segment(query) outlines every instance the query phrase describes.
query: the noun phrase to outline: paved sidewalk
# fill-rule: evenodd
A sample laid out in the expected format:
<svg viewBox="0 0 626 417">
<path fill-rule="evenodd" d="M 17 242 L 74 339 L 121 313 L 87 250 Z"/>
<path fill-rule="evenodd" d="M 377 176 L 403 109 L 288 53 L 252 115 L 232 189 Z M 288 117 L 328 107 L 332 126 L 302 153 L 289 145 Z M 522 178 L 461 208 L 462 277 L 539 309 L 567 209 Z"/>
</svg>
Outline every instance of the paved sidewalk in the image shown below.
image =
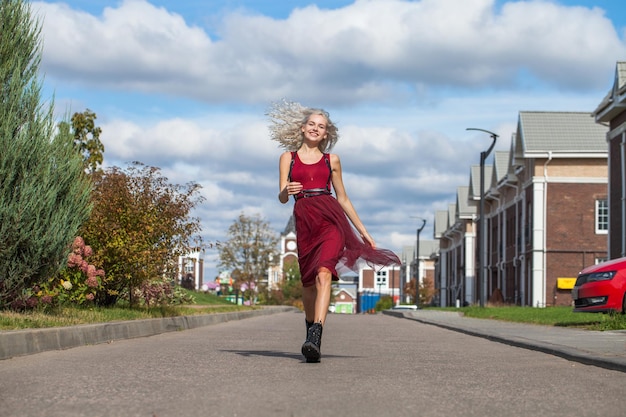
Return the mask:
<svg viewBox="0 0 626 417">
<path fill-rule="evenodd" d="M 0 331 L 0 360 L 54 350 L 61 350 L 80 346 L 107 343 L 118 340 L 152 336 L 168 332 L 186 330 L 229 321 L 288 311 L 297 310 L 293 307 L 283 306 L 272 306 L 256 310 L 202 315 L 137 320 L 65 327 L 21 330 L 11 331 Z"/>
<path fill-rule="evenodd" d="M 570 360 L 614 370 L 626 372 L 626 331 L 594 331 L 568 328 L 517 323 L 495 320 L 467 318 L 456 312 L 429 310 L 403 311 L 388 310 L 383 313 L 417 321 L 511 345 L 555 355 Z"/>
</svg>

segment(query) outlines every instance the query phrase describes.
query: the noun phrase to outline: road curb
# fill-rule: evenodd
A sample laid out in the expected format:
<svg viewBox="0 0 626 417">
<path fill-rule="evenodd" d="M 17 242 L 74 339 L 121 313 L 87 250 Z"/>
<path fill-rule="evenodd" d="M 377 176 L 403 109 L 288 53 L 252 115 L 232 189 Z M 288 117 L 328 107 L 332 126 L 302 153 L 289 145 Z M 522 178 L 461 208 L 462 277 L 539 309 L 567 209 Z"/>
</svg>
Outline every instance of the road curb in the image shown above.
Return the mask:
<svg viewBox="0 0 626 417">
<path fill-rule="evenodd" d="M 285 306 L 272 306 L 256 310 L 202 315 L 184 316 L 116 322 L 110 322 L 98 324 L 82 325 L 67 327 L 5 331 L 0 332 L 0 360 L 8 359 L 12 357 L 29 355 L 52 350 L 61 350 L 81 346 L 108 343 L 118 340 L 152 336 L 167 332 L 187 330 L 234 320 L 239 320 L 259 316 L 291 311 L 300 311 L 293 307 Z"/>
</svg>

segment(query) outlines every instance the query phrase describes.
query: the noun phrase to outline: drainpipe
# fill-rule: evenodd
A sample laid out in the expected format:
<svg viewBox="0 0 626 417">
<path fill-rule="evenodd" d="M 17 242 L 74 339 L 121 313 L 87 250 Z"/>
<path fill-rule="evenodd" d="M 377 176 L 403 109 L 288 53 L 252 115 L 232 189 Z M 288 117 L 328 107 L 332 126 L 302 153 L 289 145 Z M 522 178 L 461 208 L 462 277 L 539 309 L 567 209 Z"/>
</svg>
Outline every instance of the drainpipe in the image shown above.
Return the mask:
<svg viewBox="0 0 626 417">
<path fill-rule="evenodd" d="M 498 202 L 498 206 L 497 210 L 499 219 L 500 235 L 497 243 L 502 250 L 499 255 L 500 255 L 497 264 L 498 273 L 498 277 L 497 282 L 499 283 L 503 298 L 506 293 L 506 283 L 504 270 L 504 266 L 506 258 L 506 222 L 505 209 L 503 209 L 503 205 L 502 201 L 504 197 L 500 196 L 497 198 Z"/>
<path fill-rule="evenodd" d="M 448 232 L 447 230 L 442 236 L 442 239 L 445 239 L 449 241 L 451 246 L 445 251 L 440 250 L 440 286 L 439 291 L 440 303 L 440 307 L 448 307 L 448 289 L 450 285 L 452 264 L 453 259 L 452 254 L 454 251 L 454 247 L 452 246 L 454 242 L 452 238 L 447 236 Z"/>
<path fill-rule="evenodd" d="M 445 236 L 451 243 L 452 247 L 450 253 L 450 271 L 448 271 L 447 289 L 446 294 L 446 299 L 450 299 L 450 305 L 455 305 L 455 301 L 458 297 L 459 290 L 462 290 L 463 286 L 463 279 L 465 279 L 465 270 L 462 276 L 459 275 L 459 268 L 458 259 L 460 259 L 463 263 L 465 250 L 464 245 L 463 232 L 456 229 L 456 225 L 447 231 Z M 457 242 L 454 237 L 457 234 L 461 237 Z"/>
<path fill-rule="evenodd" d="M 514 235 L 516 239 L 520 234 L 520 223 L 519 221 L 520 211 L 519 207 L 522 196 L 520 193 L 520 189 L 524 190 L 518 185 L 514 186 L 505 182 L 504 186 L 515 189 L 515 195 L 513 199 L 513 204 L 515 208 L 515 228 Z M 512 260 L 515 272 L 514 287 L 515 294 L 514 295 L 514 303 L 517 304 L 519 297 L 518 289 L 520 289 L 519 285 L 522 280 L 518 281 L 519 274 L 517 270 L 517 263 L 520 262 L 520 254 L 522 247 L 516 243 L 514 244 L 515 252 L 512 257 Z M 503 229 L 503 241 L 506 241 L 506 226 Z M 506 207 L 503 211 L 506 213 Z M 506 224 L 506 215 L 504 218 Z"/>
<path fill-rule="evenodd" d="M 546 272 L 547 262 L 546 264 L 546 259 L 547 231 L 547 200 L 548 180 L 547 165 L 551 162 L 552 158 L 552 153 L 550 150 L 548 153 L 548 158 L 544 165 L 544 188 L 543 193 L 544 193 L 542 214 L 543 218 L 543 238 L 542 259 L 543 277 L 542 281 L 543 307 L 547 306 L 546 281 L 547 277 Z"/>
<path fill-rule="evenodd" d="M 519 299 L 520 301 L 520 296 L 521 292 L 520 289 L 521 280 L 517 279 L 520 277 L 519 271 L 517 269 L 517 262 L 521 267 L 520 256 L 520 252 L 521 248 L 516 241 L 515 247 L 515 253 L 513 257 L 513 261 L 515 278 L 515 296 L 514 301 L 516 305 Z M 520 231 L 519 214 L 519 204 L 520 196 L 521 195 L 517 194 L 514 201 L 515 207 L 515 234 L 516 240 L 519 235 Z M 520 303 L 521 306 L 521 300 Z"/>
<path fill-rule="evenodd" d="M 526 264 L 525 260 L 526 258 L 525 254 L 526 244 L 526 229 L 525 224 L 527 216 L 526 195 L 526 191 L 522 186 L 521 201 L 521 219 L 520 223 L 522 227 L 522 230 L 520 230 L 522 236 L 520 246 L 522 252 L 518 255 L 520 262 L 520 273 L 519 275 L 521 279 L 520 288 L 521 289 L 520 298 L 521 302 L 520 303 L 521 306 L 526 306 L 526 295 L 527 277 Z"/>
</svg>

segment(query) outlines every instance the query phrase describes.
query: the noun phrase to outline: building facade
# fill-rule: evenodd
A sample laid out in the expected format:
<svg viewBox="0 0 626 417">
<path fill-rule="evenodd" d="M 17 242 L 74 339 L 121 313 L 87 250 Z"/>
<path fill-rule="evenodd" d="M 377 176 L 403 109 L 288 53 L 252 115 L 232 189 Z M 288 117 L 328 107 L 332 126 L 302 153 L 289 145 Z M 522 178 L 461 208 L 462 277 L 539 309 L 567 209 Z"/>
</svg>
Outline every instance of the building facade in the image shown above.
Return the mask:
<svg viewBox="0 0 626 417">
<path fill-rule="evenodd" d="M 484 220 L 477 210 L 481 200 L 479 169 L 471 167 L 469 188 L 459 187 L 456 202 L 447 209 L 447 219 L 443 210 L 435 215 L 435 237 L 441 240 L 436 279 L 441 306 L 478 303 L 484 288 L 488 303 L 540 307 L 571 304 L 570 289 L 579 270 L 607 258 L 607 230 L 605 222 L 607 202 L 607 147 L 604 139 L 607 129 L 593 120 L 590 113 L 570 112 L 520 112 L 516 132 L 512 135 L 510 152 L 495 152 L 492 165 L 484 168 Z M 479 270 L 480 226 L 482 221 L 486 222 L 486 245 L 485 282 Z"/>
<path fill-rule="evenodd" d="M 204 250 L 197 249 L 183 256 L 180 256 L 178 260 L 178 282 L 180 285 L 189 289 L 198 290 L 202 289 L 204 282 Z"/>
</svg>

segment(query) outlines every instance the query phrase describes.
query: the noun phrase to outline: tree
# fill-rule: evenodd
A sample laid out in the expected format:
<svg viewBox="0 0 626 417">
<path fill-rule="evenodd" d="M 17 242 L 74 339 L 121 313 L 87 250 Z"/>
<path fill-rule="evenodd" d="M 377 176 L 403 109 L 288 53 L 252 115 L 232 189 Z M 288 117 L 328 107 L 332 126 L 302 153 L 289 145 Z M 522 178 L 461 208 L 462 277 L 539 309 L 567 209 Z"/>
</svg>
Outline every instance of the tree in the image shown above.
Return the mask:
<svg viewBox="0 0 626 417">
<path fill-rule="evenodd" d="M 90 183 L 83 171 L 81 160 L 73 148 L 71 137 L 62 131 L 56 132 L 53 101 L 46 105 L 41 103 L 41 85 L 38 74 L 41 57 L 40 22 L 32 16 L 30 7 L 21 0 L 0 0 L 0 237 L 0 308 L 9 305 L 21 308 L 30 287 L 43 281 L 58 270 L 66 255 L 79 227 L 88 216 L 90 209 L 89 201 Z"/>
<path fill-rule="evenodd" d="M 298 306 L 302 306 L 302 288 L 301 276 L 298 261 L 296 260 L 292 260 L 284 263 L 283 271 L 284 280 L 279 285 L 279 287 L 282 292 L 286 302 L 289 305 Z"/>
<path fill-rule="evenodd" d="M 434 282 L 432 278 L 428 277 L 424 277 L 422 282 L 420 282 L 418 287 L 419 299 L 419 305 L 427 305 L 431 303 L 435 293 Z M 415 284 L 417 280 L 413 279 L 405 285 L 403 290 L 406 295 L 410 296 L 415 304 Z"/>
<path fill-rule="evenodd" d="M 220 260 L 219 266 L 233 272 L 231 274 L 235 282 L 235 286 L 247 293 L 249 300 L 253 302 L 253 295 L 261 279 L 266 276 L 272 258 L 278 256 L 277 248 L 279 240 L 275 232 L 270 229 L 269 224 L 258 215 L 249 217 L 243 214 L 229 227 L 228 232 L 229 240 L 218 247 Z"/>
<path fill-rule="evenodd" d="M 67 131 L 71 128 L 71 133 L 73 137 L 74 146 L 83 158 L 85 171 L 93 174 L 103 162 L 104 147 L 99 138 L 102 131 L 101 128 L 95 125 L 96 114 L 87 108 L 83 113 L 74 113 L 71 119 L 71 126 L 66 122 L 59 123 L 59 130 L 63 131 Z"/>
<path fill-rule="evenodd" d="M 199 195 L 200 185 L 188 182 L 185 186 L 170 184 L 158 169 L 135 162 L 125 170 L 115 167 L 94 173 L 93 212 L 81 229 L 81 235 L 92 246 L 94 262 L 107 272 L 103 281 L 104 290 L 97 300 L 100 304 L 109 305 L 114 304 L 122 294 L 127 294 L 132 305 L 132 292 L 152 280 L 174 281 L 178 270 L 178 257 L 201 245 L 201 239 L 197 234 L 201 229 L 199 218 L 190 217 L 191 210 L 204 199 Z"/>
<path fill-rule="evenodd" d="M 283 268 L 283 281 L 278 283 L 278 289 L 273 289 L 267 293 L 265 303 L 271 305 L 288 305 L 297 307 L 303 310 L 302 295 L 302 288 L 301 277 L 299 267 L 297 260 L 290 261 L 285 261 Z"/>
</svg>

